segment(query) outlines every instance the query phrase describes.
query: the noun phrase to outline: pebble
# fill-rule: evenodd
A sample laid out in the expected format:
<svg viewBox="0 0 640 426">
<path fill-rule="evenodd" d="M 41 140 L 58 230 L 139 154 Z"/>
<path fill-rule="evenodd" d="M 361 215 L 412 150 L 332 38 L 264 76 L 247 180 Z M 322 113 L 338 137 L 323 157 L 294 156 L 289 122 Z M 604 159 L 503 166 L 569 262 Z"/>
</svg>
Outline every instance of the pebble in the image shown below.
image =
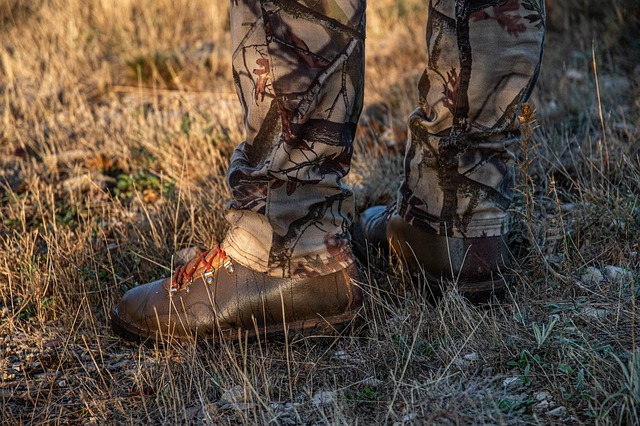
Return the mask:
<svg viewBox="0 0 640 426">
<path fill-rule="evenodd" d="M 587 316 L 600 320 L 604 319 L 609 315 L 609 311 L 605 309 L 596 308 L 592 306 L 587 306 L 582 309 L 582 313 Z"/>
<path fill-rule="evenodd" d="M 570 80 L 577 81 L 581 81 L 585 79 L 586 77 L 585 73 L 578 70 L 572 69 L 568 69 L 565 73 L 566 78 Z"/>
<path fill-rule="evenodd" d="M 508 377 L 510 378 L 505 378 L 503 382 L 503 386 L 508 387 L 518 383 L 519 379 L 519 377 Z"/>
<path fill-rule="evenodd" d="M 300 403 L 296 403 L 288 402 L 284 404 L 283 409 L 286 410 L 291 410 L 301 405 Z"/>
<path fill-rule="evenodd" d="M 535 399 L 538 401 L 543 401 L 550 400 L 552 399 L 550 393 L 545 391 L 540 391 L 535 394 Z"/>
<path fill-rule="evenodd" d="M 454 359 L 454 363 L 459 366 L 468 366 L 469 364 L 469 362 L 464 359 L 457 357 Z"/>
<path fill-rule="evenodd" d="M 550 393 L 546 391 L 539 391 L 534 396 L 535 400 L 539 402 L 533 406 L 535 411 L 540 413 L 547 412 L 552 409 L 557 405 L 552 399 L 552 397 Z"/>
<path fill-rule="evenodd" d="M 632 280 L 632 273 L 624 268 L 609 265 L 605 267 L 605 275 L 607 279 L 614 283 L 620 283 L 626 281 Z"/>
<path fill-rule="evenodd" d="M 313 395 L 312 400 L 313 405 L 317 406 L 322 405 L 327 405 L 333 403 L 335 400 L 335 392 L 329 391 L 318 391 Z"/>
<path fill-rule="evenodd" d="M 588 285 L 597 285 L 604 281 L 604 275 L 597 268 L 593 267 L 588 267 L 582 275 L 581 281 Z"/>
<path fill-rule="evenodd" d="M 534 409 L 538 412 L 542 412 L 546 411 L 551 407 L 553 406 L 552 402 L 545 400 L 543 400 L 534 406 Z"/>
<path fill-rule="evenodd" d="M 417 414 L 415 413 L 410 413 L 406 415 L 402 418 L 403 422 L 409 422 L 413 420 L 417 417 Z"/>
<path fill-rule="evenodd" d="M 395 326 L 398 326 L 403 324 L 408 320 L 409 316 L 395 316 L 397 317 L 393 317 L 388 320 L 388 323 Z"/>
<path fill-rule="evenodd" d="M 269 404 L 269 408 L 274 411 L 289 411 L 294 409 L 301 405 L 301 403 L 296 403 L 288 402 L 283 404 L 281 403 L 271 403 Z"/>
<path fill-rule="evenodd" d="M 350 357 L 345 351 L 336 351 L 333 355 L 333 357 L 339 360 L 346 361 L 347 361 L 351 358 Z"/>
<path fill-rule="evenodd" d="M 558 417 L 564 417 L 567 413 L 567 409 L 563 406 L 559 406 L 549 411 L 548 414 L 549 416 Z"/>
<path fill-rule="evenodd" d="M 470 361 L 477 361 L 478 359 L 478 355 L 476 352 L 472 352 L 474 353 L 471 353 L 464 355 L 464 359 Z"/>
</svg>

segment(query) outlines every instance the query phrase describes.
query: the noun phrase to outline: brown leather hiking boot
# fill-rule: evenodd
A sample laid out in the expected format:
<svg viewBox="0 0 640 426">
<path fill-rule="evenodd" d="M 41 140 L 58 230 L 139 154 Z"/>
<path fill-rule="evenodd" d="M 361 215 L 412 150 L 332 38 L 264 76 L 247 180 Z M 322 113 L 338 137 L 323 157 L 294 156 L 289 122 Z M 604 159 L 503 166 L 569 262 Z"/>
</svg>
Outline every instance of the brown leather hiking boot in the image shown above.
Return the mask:
<svg viewBox="0 0 640 426">
<path fill-rule="evenodd" d="M 285 335 L 285 329 L 290 333 L 310 334 L 315 333 L 324 334 L 343 329 L 355 319 L 364 303 L 361 289 L 352 283 L 350 270 L 343 270 L 330 275 L 298 279 L 277 278 L 253 271 L 239 264 L 232 262 L 218 245 L 215 249 L 204 252 L 184 266 L 178 267 L 173 277 L 160 280 L 131 289 L 114 309 L 111 316 L 112 327 L 115 333 L 129 340 L 171 340 L 186 341 L 203 338 L 216 342 L 226 338 L 269 336 Z"/>
<path fill-rule="evenodd" d="M 501 297 L 507 284 L 502 274 L 506 270 L 508 259 L 508 250 L 502 237 L 455 238 L 441 236 L 424 228 L 411 225 L 395 213 L 395 204 L 388 207 L 377 206 L 367 209 L 362 215 L 354 230 L 354 246 L 358 255 L 362 258 L 368 248 L 372 246 L 386 252 L 391 248 L 393 253 L 405 264 L 413 282 L 418 286 L 422 277 L 426 278 L 428 295 L 435 299 L 440 298 L 445 290 L 455 284 L 458 291 L 469 300 L 475 303 L 488 301 L 493 295 Z"/>
</svg>

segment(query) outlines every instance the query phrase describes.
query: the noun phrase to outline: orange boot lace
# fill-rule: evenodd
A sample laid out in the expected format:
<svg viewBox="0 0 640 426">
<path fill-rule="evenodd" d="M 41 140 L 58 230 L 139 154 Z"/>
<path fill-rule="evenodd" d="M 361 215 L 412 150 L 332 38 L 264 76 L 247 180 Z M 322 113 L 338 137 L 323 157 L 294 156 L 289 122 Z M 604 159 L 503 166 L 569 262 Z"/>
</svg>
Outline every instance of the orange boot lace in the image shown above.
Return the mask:
<svg viewBox="0 0 640 426">
<path fill-rule="evenodd" d="M 177 267 L 166 289 L 171 296 L 183 290 L 189 293 L 190 287 L 194 281 L 194 276 L 198 271 L 202 271 L 201 275 L 205 284 L 212 284 L 216 268 L 213 264 L 217 263 L 219 269 L 220 265 L 225 268 L 229 274 L 234 272 L 232 260 L 227 256 L 225 251 L 220 246 L 220 244 L 216 244 L 215 248 L 203 252 L 198 256 L 190 261 L 185 265 L 181 265 Z"/>
</svg>

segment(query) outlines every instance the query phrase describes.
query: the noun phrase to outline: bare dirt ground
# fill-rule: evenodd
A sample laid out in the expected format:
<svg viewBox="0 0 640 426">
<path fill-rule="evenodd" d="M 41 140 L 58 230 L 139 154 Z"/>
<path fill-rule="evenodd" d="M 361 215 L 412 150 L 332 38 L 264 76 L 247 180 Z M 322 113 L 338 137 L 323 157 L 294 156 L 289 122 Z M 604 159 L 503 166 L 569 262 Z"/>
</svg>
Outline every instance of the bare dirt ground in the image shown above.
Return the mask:
<svg viewBox="0 0 640 426">
<path fill-rule="evenodd" d="M 361 266 L 367 298 L 366 323 L 342 337 L 219 345 L 142 347 L 118 340 L 108 326 L 109 312 L 126 289 L 168 274 L 172 255 L 194 246 L 207 247 L 223 237 L 226 225 L 221 214 L 229 195 L 224 176 L 228 158 L 244 132 L 230 77 L 228 4 L 206 0 L 33 0 L 0 0 L 0 423 L 9 424 L 437 424 L 640 423 L 640 350 L 637 346 L 640 250 L 640 47 L 639 4 L 633 0 L 571 0 L 549 3 L 548 37 L 542 77 L 530 105 L 537 111 L 524 127 L 533 133 L 522 142 L 517 201 L 513 208 L 511 289 L 505 300 L 489 308 L 472 307 L 451 292 L 436 307 L 425 302 L 417 291 L 396 292 L 406 282 L 401 270 L 376 257 Z M 392 200 L 398 184 L 408 116 L 416 104 L 415 88 L 424 56 L 425 0 L 378 0 L 369 2 L 366 105 L 359 128 L 350 182 L 357 192 L 357 210 Z"/>
</svg>

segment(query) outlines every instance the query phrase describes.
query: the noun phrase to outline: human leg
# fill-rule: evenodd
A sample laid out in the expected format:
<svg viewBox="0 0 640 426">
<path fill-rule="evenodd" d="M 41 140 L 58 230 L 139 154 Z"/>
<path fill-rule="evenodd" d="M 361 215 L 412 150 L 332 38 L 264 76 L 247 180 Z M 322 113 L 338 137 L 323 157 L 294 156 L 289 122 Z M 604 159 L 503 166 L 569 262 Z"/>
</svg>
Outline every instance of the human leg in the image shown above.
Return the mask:
<svg viewBox="0 0 640 426">
<path fill-rule="evenodd" d="M 228 177 L 234 197 L 227 214 L 231 227 L 224 245 L 232 257 L 245 265 L 270 275 L 287 277 L 322 275 L 346 268 L 352 261 L 348 230 L 353 214 L 353 194 L 341 181 L 349 169 L 357 120 L 362 106 L 363 75 L 364 1 L 327 0 L 319 1 L 266 0 L 241 2 L 233 5 L 232 30 L 234 37 L 234 79 L 244 113 L 248 139 L 238 147 L 232 159 Z"/>
<path fill-rule="evenodd" d="M 519 134 L 516 119 L 517 111 L 530 94 L 538 75 L 544 37 L 544 2 L 540 0 L 500 0 L 443 2 L 434 0 L 430 2 L 427 29 L 427 65 L 419 83 L 419 106 L 409 118 L 409 139 L 404 166 L 404 178 L 393 209 L 376 207 L 365 212 L 358 229 L 365 238 L 379 245 L 385 236 L 416 280 L 426 277 L 435 296 L 441 293 L 443 283 L 456 282 L 458 289 L 472 299 L 484 298 L 493 291 L 502 289 L 505 283 L 499 272 L 504 269 L 507 258 L 503 237 L 508 230 L 508 210 L 513 199 L 515 149 Z"/>
<path fill-rule="evenodd" d="M 340 181 L 349 170 L 356 124 L 362 105 L 364 21 L 365 2 L 341 0 L 241 0 L 232 2 L 233 75 L 243 112 L 247 140 L 238 146 L 231 160 L 228 177 L 233 196 L 227 212 L 230 230 L 222 246 L 194 259 L 172 277 L 132 289 L 115 309 L 112 316 L 113 329 L 128 337 L 155 338 L 165 335 L 186 339 L 193 335 L 210 336 L 231 330 L 283 332 L 285 323 L 296 329 L 327 325 L 333 327 L 351 320 L 362 303 L 361 291 L 351 281 L 353 268 L 348 229 L 353 213 L 352 192 Z"/>
</svg>

